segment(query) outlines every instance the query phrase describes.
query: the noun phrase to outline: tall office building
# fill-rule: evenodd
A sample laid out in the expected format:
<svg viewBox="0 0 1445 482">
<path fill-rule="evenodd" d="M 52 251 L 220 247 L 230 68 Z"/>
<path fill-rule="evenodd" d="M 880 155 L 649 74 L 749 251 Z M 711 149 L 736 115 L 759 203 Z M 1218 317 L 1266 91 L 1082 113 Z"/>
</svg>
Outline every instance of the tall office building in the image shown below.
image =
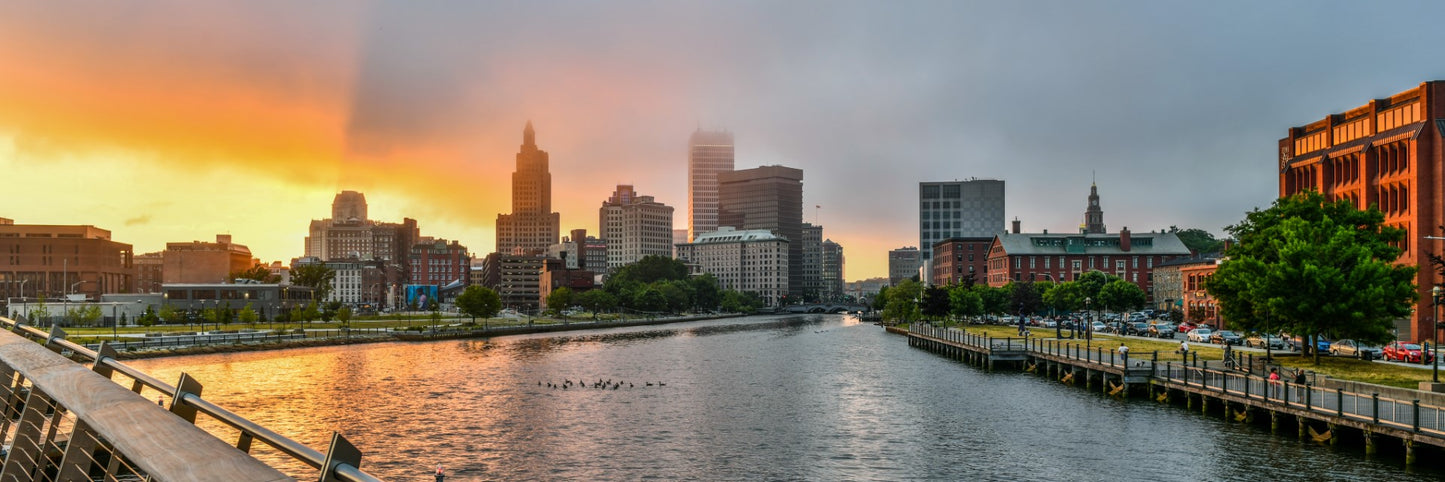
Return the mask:
<svg viewBox="0 0 1445 482">
<path fill-rule="evenodd" d="M 406 283 L 410 268 L 410 253 L 412 248 L 421 238 L 416 219 L 405 218 L 401 223 L 379 222 L 368 218 L 368 203 L 363 193 L 352 191 L 341 191 L 333 199 L 331 218 L 311 221 L 305 243 L 305 255 L 324 262 L 335 261 L 370 261 L 379 262 L 385 274 L 385 283 L 392 288 Z"/>
<path fill-rule="evenodd" d="M 1370 99 L 1368 103 L 1341 113 L 1329 114 L 1319 120 L 1287 129 L 1287 135 L 1277 142 L 1279 196 L 1284 197 L 1310 190 L 1317 191 L 1330 200 L 1348 200 L 1360 207 L 1376 205 L 1384 216 L 1384 224 L 1404 230 L 1406 234 L 1394 245 L 1403 251 L 1396 263 L 1417 267 L 1415 282 L 1419 304 L 1409 318 L 1396 322 L 1399 338 L 1412 341 L 1435 340 L 1431 294 L 1432 287 L 1445 282 L 1426 254 L 1445 252 L 1445 241 L 1423 238 L 1438 235 L 1445 203 L 1442 195 L 1445 133 L 1445 81 L 1429 81 L 1386 98 Z"/>
<path fill-rule="evenodd" d="M 889 271 L 889 284 L 894 287 L 903 281 L 919 275 L 919 271 L 922 266 L 921 251 L 916 247 L 909 246 L 892 250 L 889 253 L 888 261 Z"/>
<path fill-rule="evenodd" d="M 963 181 L 933 182 L 919 182 L 920 218 L 919 245 L 922 261 L 926 262 L 931 259 L 931 247 L 940 240 L 952 237 L 991 237 L 1005 231 L 1005 184 L 1003 180 L 975 179 Z"/>
<path fill-rule="evenodd" d="M 599 224 L 603 238 L 607 240 L 607 272 L 614 272 L 624 266 L 635 262 L 648 255 L 671 257 L 673 252 L 672 233 L 672 220 L 673 208 L 655 201 L 653 196 L 641 196 L 629 185 L 618 185 L 611 197 L 599 208 Z"/>
<path fill-rule="evenodd" d="M 689 219 L 690 239 L 695 239 L 700 234 L 717 230 L 718 224 L 718 173 L 732 171 L 734 166 L 734 142 L 732 133 L 721 131 L 704 131 L 700 129 L 692 134 L 689 141 L 689 162 L 688 166 L 689 186 L 688 213 Z"/>
<path fill-rule="evenodd" d="M 523 133 L 523 142 L 516 157 L 516 169 L 512 176 L 512 214 L 498 214 L 496 225 L 496 252 L 509 254 L 515 248 L 533 251 L 544 251 L 559 240 L 560 218 L 558 213 L 551 211 L 551 182 L 548 153 L 536 147 L 533 125 L 528 120 Z"/>
<path fill-rule="evenodd" d="M 722 173 L 718 173 L 718 226 L 731 226 L 738 230 L 769 230 L 788 240 L 789 295 L 798 295 L 802 294 L 802 224 L 802 190 L 803 170 L 775 165 Z"/>
<path fill-rule="evenodd" d="M 826 301 L 839 301 L 844 294 L 845 259 L 842 246 L 829 239 L 822 242 L 822 287 L 821 298 Z"/>
<path fill-rule="evenodd" d="M 823 227 L 804 222 L 801 232 L 802 254 L 802 265 L 799 270 L 802 277 L 799 283 L 802 293 L 806 300 L 812 301 L 821 300 L 824 289 L 823 272 Z"/>
</svg>

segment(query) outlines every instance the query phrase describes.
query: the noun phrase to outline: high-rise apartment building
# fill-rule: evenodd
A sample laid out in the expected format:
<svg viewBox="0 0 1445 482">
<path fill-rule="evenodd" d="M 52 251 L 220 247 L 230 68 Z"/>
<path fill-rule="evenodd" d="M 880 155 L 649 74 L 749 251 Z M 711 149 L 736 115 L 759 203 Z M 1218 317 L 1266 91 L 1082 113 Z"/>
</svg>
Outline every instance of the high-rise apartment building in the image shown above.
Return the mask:
<svg viewBox="0 0 1445 482">
<path fill-rule="evenodd" d="M 919 182 L 920 216 L 919 245 L 922 262 L 931 260 L 931 248 L 937 241 L 952 237 L 991 237 L 1005 231 L 1005 182 L 1001 180 L 971 179 L 963 181 L 931 182 Z"/>
<path fill-rule="evenodd" d="M 904 281 L 919 276 L 919 271 L 922 265 L 921 251 L 916 247 L 909 246 L 892 250 L 889 253 L 888 261 L 889 271 L 889 284 L 895 286 Z"/>
<path fill-rule="evenodd" d="M 658 202 L 651 196 L 640 195 L 629 185 L 618 185 L 611 197 L 599 208 L 599 223 L 602 237 L 608 241 L 607 273 L 614 272 L 624 266 L 635 262 L 648 255 L 671 257 L 673 252 L 672 233 L 672 220 L 673 208 Z"/>
<path fill-rule="evenodd" d="M 802 291 L 802 208 L 802 190 L 803 170 L 775 165 L 737 171 L 718 173 L 719 197 L 718 226 L 729 226 L 739 230 L 769 230 L 789 241 L 789 295 L 800 295 Z"/>
<path fill-rule="evenodd" d="M 134 271 L 132 245 L 111 241 L 110 231 L 87 225 L 25 225 L 3 220 L 0 224 L 0 289 L 4 299 L 22 297 L 29 300 L 42 298 L 53 300 L 69 294 L 77 294 L 98 300 L 103 293 L 128 293 L 132 291 Z"/>
<path fill-rule="evenodd" d="M 822 300 L 823 289 L 823 227 L 804 222 L 801 231 L 802 255 L 800 268 L 798 270 L 802 277 L 798 283 L 805 300 L 812 301 Z"/>
<path fill-rule="evenodd" d="M 718 224 L 718 173 L 733 171 L 734 165 L 734 142 L 732 133 L 723 131 L 704 131 L 700 129 L 692 134 L 689 141 L 689 162 L 688 167 L 689 189 L 688 208 L 690 239 L 695 239 L 700 234 L 717 230 Z"/>
<path fill-rule="evenodd" d="M 560 231 L 560 215 L 551 211 L 551 182 L 548 153 L 537 148 L 533 126 L 529 120 L 523 131 L 523 142 L 516 156 L 516 169 L 512 176 L 512 214 L 498 214 L 496 222 L 496 252 L 509 253 L 515 248 L 527 250 L 544 251 L 558 242 Z"/>
<path fill-rule="evenodd" d="M 1361 207 L 1376 205 L 1385 217 L 1384 224 L 1405 230 L 1406 235 L 1395 245 L 1404 251 L 1396 262 L 1417 267 L 1416 282 L 1419 304 L 1409 319 L 1397 323 L 1400 338 L 1414 341 L 1433 340 L 1431 296 L 1432 287 L 1445 282 L 1430 263 L 1426 253 L 1445 253 L 1445 242 L 1421 238 L 1442 235 L 1438 227 L 1445 212 L 1445 183 L 1444 125 L 1440 119 L 1445 119 L 1445 81 L 1429 81 L 1389 97 L 1371 100 L 1366 104 L 1302 126 L 1288 128 L 1287 136 L 1278 141 L 1278 171 L 1279 193 L 1282 198 L 1308 190 L 1317 191 L 1330 200 L 1346 199 Z"/>
</svg>

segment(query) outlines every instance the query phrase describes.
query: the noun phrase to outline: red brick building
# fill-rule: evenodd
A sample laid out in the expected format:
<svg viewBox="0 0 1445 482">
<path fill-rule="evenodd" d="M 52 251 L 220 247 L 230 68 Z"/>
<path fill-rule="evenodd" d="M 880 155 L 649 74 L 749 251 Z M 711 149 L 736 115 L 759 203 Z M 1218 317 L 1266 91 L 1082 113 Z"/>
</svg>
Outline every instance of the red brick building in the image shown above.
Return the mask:
<svg viewBox="0 0 1445 482">
<path fill-rule="evenodd" d="M 1179 307 L 1188 321 L 1210 325 L 1217 329 L 1223 328 L 1216 301 L 1205 289 L 1205 283 L 1215 272 L 1218 266 L 1217 261 L 1212 260 L 1178 266 L 1182 291 L 1182 303 Z"/>
<path fill-rule="evenodd" d="M 1289 128 L 1287 136 L 1278 141 L 1279 194 L 1283 197 L 1313 189 L 1332 200 L 1347 199 L 1359 206 L 1377 205 L 1384 214 L 1386 224 L 1405 230 L 1406 234 L 1398 246 L 1404 250 L 1398 262 L 1419 267 L 1417 277 L 1419 304 L 1412 319 L 1399 321 L 1400 337 L 1412 340 L 1432 339 L 1430 289 L 1441 281 L 1423 252 L 1445 253 L 1445 242 L 1421 238 L 1442 235 L 1437 229 L 1445 212 L 1441 181 L 1445 146 L 1441 141 L 1445 129 L 1445 81 L 1431 81 L 1387 98 L 1369 100 L 1367 104 L 1302 126 Z"/>
<path fill-rule="evenodd" d="M 104 293 L 130 293 L 134 287 L 134 274 L 132 245 L 112 241 L 110 231 L 87 225 L 22 225 L 0 218 L 0 289 L 0 300 L 15 298 L 56 300 L 66 295 L 82 295 L 96 301 Z"/>
<path fill-rule="evenodd" d="M 983 283 L 987 282 L 987 270 L 990 247 L 995 239 L 991 237 L 951 237 L 940 240 L 932 245 L 932 275 L 933 285 L 944 286 L 960 283 L 972 273 L 976 282 Z"/>
<path fill-rule="evenodd" d="M 1152 293 L 1152 271 L 1155 265 L 1174 259 L 1191 255 L 1189 249 L 1173 233 L 1131 233 L 1126 227 L 1118 233 L 1091 234 L 1077 233 L 1062 234 L 1038 233 L 1018 233 L 1016 223 L 1015 232 L 998 235 L 990 247 L 987 270 L 987 283 L 991 286 L 1000 287 L 1016 281 L 1072 281 L 1088 271 L 1100 271 L 1117 276 L 1138 286 L 1147 294 Z"/>
</svg>

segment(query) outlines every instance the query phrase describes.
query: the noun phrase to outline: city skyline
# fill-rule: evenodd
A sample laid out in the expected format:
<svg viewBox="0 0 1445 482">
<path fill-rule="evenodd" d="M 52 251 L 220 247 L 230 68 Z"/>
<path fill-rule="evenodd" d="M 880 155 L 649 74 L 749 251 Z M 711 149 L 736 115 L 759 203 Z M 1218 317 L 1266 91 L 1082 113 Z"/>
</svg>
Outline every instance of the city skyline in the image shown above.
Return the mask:
<svg viewBox="0 0 1445 482">
<path fill-rule="evenodd" d="M 888 250 L 917 243 L 913 189 L 920 182 L 979 177 L 1009 182 L 1006 219 L 1020 218 L 1027 232 L 1076 229 L 1093 171 L 1111 224 L 1143 232 L 1177 225 L 1215 232 L 1277 196 L 1275 143 L 1286 130 L 1445 75 L 1435 63 L 1395 61 L 1438 57 L 1421 38 L 1439 4 L 1399 2 L 1371 3 L 1050 4 L 1042 17 L 1037 6 L 971 3 L 927 4 L 910 10 L 869 3 L 576 4 L 566 16 L 547 6 L 477 5 L 430 8 L 388 2 L 360 5 L 158 3 L 143 5 L 6 4 L 0 8 L 0 63 L 12 67 L 0 81 L 0 164 L 11 182 L 0 215 L 25 224 L 91 224 L 141 253 L 226 233 L 266 262 L 301 256 L 308 221 L 324 217 L 336 192 L 365 192 L 375 219 L 416 218 L 427 234 L 482 249 L 495 244 L 494 216 L 507 210 L 518 128 L 530 119 L 544 135 L 563 232 L 577 227 L 599 232 L 592 209 L 618 184 L 632 184 L 670 206 L 687 206 L 687 138 L 699 128 L 734 133 L 736 170 L 781 163 L 808 172 L 803 206 L 823 206 L 803 216 L 848 249 L 848 279 L 886 276 Z M 1318 31 L 1349 31 L 1361 24 L 1391 26 L 1366 35 L 1317 38 Z M 1362 72 L 1338 76 L 1340 59 L 1364 59 Z"/>
</svg>

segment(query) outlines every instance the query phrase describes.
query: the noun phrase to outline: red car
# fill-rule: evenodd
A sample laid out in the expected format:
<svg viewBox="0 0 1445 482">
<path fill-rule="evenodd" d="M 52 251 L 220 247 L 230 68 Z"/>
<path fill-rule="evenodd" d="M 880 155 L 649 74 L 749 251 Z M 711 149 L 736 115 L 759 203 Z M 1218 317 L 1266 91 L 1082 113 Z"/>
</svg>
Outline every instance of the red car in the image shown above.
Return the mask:
<svg viewBox="0 0 1445 482">
<path fill-rule="evenodd" d="M 1399 361 L 1403 361 L 1413 363 L 1427 363 L 1433 360 L 1433 355 L 1425 355 L 1422 362 L 1422 347 L 1417 344 L 1397 341 L 1386 345 L 1383 349 L 1383 355 L 1386 360 Z"/>
<path fill-rule="evenodd" d="M 1177 331 L 1180 333 L 1187 333 L 1198 327 L 1194 324 L 1189 322 L 1180 323 L 1177 327 Z"/>
</svg>

